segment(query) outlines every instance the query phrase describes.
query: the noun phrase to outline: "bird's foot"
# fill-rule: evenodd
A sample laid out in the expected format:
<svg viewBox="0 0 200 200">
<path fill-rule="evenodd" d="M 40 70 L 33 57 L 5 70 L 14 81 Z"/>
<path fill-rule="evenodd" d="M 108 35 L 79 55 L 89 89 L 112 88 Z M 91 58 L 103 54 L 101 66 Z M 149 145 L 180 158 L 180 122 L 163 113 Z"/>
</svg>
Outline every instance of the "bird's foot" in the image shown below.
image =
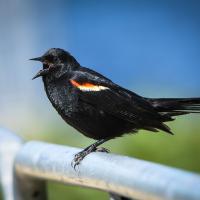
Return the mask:
<svg viewBox="0 0 200 200">
<path fill-rule="evenodd" d="M 76 169 L 76 168 L 84 158 L 87 154 L 86 153 L 84 150 L 76 154 L 75 155 L 75 156 L 72 162 L 71 161 L 71 165 L 74 169 L 75 171 Z"/>
<path fill-rule="evenodd" d="M 98 147 L 94 148 L 90 147 L 92 148 L 85 149 L 82 151 L 76 154 L 75 155 L 75 156 L 71 164 L 71 165 L 76 171 L 76 168 L 87 155 L 93 152 L 103 152 L 107 153 L 111 152 L 107 149 L 103 147 Z"/>
</svg>

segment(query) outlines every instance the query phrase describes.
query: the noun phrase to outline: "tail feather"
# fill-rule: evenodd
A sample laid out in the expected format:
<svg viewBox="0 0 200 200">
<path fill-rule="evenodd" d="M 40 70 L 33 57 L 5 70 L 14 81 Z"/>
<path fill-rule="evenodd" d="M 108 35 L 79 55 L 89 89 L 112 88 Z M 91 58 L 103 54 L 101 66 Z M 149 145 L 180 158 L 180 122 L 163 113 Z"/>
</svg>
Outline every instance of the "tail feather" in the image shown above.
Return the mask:
<svg viewBox="0 0 200 200">
<path fill-rule="evenodd" d="M 172 121 L 175 119 L 172 117 L 176 116 L 183 115 L 191 113 L 200 113 L 200 98 L 159 98 L 153 99 L 147 98 L 149 99 L 145 99 L 155 108 L 155 110 L 163 116 L 162 122 L 154 124 L 153 127 L 157 127 L 156 128 L 146 127 L 144 128 L 155 132 L 158 129 L 162 130 L 168 133 L 173 134 L 169 127 L 163 122 Z"/>
<path fill-rule="evenodd" d="M 200 113 L 200 98 L 161 98 L 159 99 L 148 99 L 148 100 L 158 112 L 165 113 L 170 116 L 175 116 L 187 114 L 192 113 Z"/>
</svg>

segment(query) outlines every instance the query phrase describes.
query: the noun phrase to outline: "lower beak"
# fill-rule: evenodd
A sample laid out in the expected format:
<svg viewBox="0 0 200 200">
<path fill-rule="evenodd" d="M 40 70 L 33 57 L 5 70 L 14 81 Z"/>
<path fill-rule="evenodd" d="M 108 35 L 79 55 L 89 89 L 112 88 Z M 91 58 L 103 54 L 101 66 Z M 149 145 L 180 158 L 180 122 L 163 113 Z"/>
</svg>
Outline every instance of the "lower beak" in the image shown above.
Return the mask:
<svg viewBox="0 0 200 200">
<path fill-rule="evenodd" d="M 31 79 L 33 80 L 37 78 L 48 74 L 49 73 L 49 69 L 43 69 L 45 70 L 41 70 Z"/>
</svg>

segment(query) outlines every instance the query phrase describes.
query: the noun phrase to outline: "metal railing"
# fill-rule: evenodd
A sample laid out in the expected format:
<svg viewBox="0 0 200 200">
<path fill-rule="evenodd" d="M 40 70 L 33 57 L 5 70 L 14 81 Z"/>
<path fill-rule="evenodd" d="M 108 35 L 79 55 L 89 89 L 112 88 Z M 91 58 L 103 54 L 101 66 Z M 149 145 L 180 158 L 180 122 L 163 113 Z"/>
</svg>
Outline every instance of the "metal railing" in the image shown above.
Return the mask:
<svg viewBox="0 0 200 200">
<path fill-rule="evenodd" d="M 71 167 L 71 162 L 74 156 L 81 149 L 35 141 L 24 143 L 21 138 L 6 130 L 0 128 L 0 168 L 1 182 L 4 200 L 46 200 L 46 181 L 56 181 L 61 183 L 79 185 L 85 187 L 96 188 L 111 193 L 111 199 L 119 199 L 123 196 L 133 199 L 140 199 L 149 200 L 153 199 L 186 200 L 200 200 L 200 176 L 197 174 L 169 167 L 129 157 L 97 152 L 88 155 L 78 167 L 76 171 Z"/>
</svg>

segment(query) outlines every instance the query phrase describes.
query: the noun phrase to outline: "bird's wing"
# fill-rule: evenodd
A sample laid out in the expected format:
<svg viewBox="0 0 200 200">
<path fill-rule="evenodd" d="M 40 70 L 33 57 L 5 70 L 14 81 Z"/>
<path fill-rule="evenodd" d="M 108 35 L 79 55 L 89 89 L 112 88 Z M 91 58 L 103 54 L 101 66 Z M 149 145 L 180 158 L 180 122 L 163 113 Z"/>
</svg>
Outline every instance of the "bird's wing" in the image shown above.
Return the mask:
<svg viewBox="0 0 200 200">
<path fill-rule="evenodd" d="M 148 126 L 150 122 L 152 126 L 162 125 L 163 116 L 156 111 L 151 104 L 142 97 L 134 93 L 119 86 L 100 74 L 86 68 L 78 71 L 75 71 L 70 79 L 70 82 L 74 88 L 78 90 L 78 94 L 80 99 L 94 106 L 99 109 L 111 114 L 117 117 L 135 124 L 141 124 L 141 126 Z"/>
</svg>

